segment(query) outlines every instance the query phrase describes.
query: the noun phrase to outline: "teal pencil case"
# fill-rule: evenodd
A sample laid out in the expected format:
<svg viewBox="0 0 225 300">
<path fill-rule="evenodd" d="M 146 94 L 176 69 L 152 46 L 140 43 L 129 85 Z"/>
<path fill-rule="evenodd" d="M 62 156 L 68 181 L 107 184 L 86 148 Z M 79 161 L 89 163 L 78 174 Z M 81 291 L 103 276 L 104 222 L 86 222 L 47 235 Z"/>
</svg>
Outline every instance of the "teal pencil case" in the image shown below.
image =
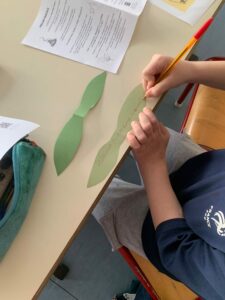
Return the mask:
<svg viewBox="0 0 225 300">
<path fill-rule="evenodd" d="M 28 212 L 32 199 L 33 195 L 42 171 L 46 155 L 40 147 L 27 140 L 23 140 L 14 145 L 9 154 L 12 166 L 12 179 L 5 191 L 0 199 L 0 261 L 2 259 L 11 245 L 23 223 Z"/>
</svg>

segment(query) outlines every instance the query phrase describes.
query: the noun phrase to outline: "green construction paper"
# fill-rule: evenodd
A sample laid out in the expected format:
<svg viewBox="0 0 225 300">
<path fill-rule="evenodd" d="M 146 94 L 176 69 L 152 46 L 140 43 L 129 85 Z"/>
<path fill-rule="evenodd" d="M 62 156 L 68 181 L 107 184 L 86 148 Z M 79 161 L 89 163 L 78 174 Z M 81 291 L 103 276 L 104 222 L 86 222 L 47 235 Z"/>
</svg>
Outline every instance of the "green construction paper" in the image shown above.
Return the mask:
<svg viewBox="0 0 225 300">
<path fill-rule="evenodd" d="M 106 76 L 106 72 L 104 72 L 92 79 L 87 86 L 84 92 L 79 106 L 73 115 L 63 128 L 58 137 L 54 149 L 54 161 L 56 169 L 57 175 L 60 175 L 70 163 L 74 157 L 77 151 L 81 141 L 83 132 L 83 126 L 84 120 L 90 109 L 91 109 L 98 103 L 102 96 L 105 84 Z"/>
<path fill-rule="evenodd" d="M 94 107 L 98 102 L 102 96 L 105 84 L 106 76 L 106 72 L 104 72 L 92 79 L 85 90 L 83 95 L 81 101 L 79 108 L 75 111 L 75 114 L 82 116 L 86 116 L 86 115 L 90 109 Z"/>
<path fill-rule="evenodd" d="M 130 125 L 133 120 L 138 119 L 138 115 L 143 109 L 146 103 L 144 99 L 144 93 L 142 85 L 139 85 L 133 89 L 126 99 L 120 111 L 117 123 L 117 127 L 109 141 L 101 147 L 95 159 L 88 181 L 87 187 L 91 187 L 99 183 L 104 180 L 116 164 L 118 157 L 120 147 L 126 136 L 128 131 L 132 128 Z"/>
<path fill-rule="evenodd" d="M 56 142 L 55 146 L 54 155 L 54 159 L 57 175 L 60 175 L 67 166 L 69 165 L 73 158 L 80 143 L 82 137 L 83 127 L 83 118 L 75 115 L 74 115 L 73 116 L 66 124 L 62 130 Z"/>
</svg>

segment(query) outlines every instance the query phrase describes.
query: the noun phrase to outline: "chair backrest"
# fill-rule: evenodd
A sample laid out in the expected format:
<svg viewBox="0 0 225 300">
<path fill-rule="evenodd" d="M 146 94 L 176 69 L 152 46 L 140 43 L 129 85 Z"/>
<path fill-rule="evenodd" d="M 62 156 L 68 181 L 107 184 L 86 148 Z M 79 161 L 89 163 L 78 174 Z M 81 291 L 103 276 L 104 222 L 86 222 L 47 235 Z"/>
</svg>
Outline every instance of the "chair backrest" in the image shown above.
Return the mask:
<svg viewBox="0 0 225 300">
<path fill-rule="evenodd" d="M 191 106 L 183 128 L 183 131 L 190 135 L 195 142 L 207 148 L 218 149 L 225 148 L 225 91 L 208 87 L 203 85 L 198 85 L 195 89 L 193 96 L 193 100 L 191 102 Z"/>
<path fill-rule="evenodd" d="M 225 148 L 225 91 L 223 90 L 212 88 L 202 85 L 196 85 L 190 102 L 188 111 L 184 120 L 181 131 L 185 132 L 192 137 L 193 140 L 207 149 L 218 149 Z M 193 85 L 194 84 L 189 84 L 190 87 L 186 89 L 181 97 L 182 101 L 184 100 Z M 206 60 L 221 61 L 225 60 L 225 57 L 212 57 Z"/>
</svg>

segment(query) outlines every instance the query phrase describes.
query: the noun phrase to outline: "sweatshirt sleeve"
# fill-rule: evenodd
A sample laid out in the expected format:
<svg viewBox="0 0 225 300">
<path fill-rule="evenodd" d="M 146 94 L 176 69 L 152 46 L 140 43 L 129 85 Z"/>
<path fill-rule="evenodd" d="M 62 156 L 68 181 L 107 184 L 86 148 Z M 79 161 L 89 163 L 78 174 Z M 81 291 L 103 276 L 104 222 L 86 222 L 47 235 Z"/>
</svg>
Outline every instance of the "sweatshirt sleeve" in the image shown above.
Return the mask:
<svg viewBox="0 0 225 300">
<path fill-rule="evenodd" d="M 196 293 L 205 299 L 216 300 L 224 299 L 225 291 L 225 254 L 209 245 L 195 234 L 187 224 L 185 219 L 172 219 L 159 224 L 156 230 L 156 238 L 160 257 L 162 264 L 168 272 L 169 272 L 179 280 L 185 284 Z"/>
</svg>

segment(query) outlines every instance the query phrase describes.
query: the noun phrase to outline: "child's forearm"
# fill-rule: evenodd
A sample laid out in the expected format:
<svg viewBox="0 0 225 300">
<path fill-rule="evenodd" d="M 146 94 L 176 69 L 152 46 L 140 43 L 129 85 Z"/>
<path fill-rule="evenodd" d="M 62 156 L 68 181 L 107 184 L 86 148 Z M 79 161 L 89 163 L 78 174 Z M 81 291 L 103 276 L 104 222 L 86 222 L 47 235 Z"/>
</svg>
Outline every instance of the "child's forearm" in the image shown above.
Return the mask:
<svg viewBox="0 0 225 300">
<path fill-rule="evenodd" d="M 190 62 L 191 66 L 191 69 L 189 73 L 190 75 L 189 81 L 194 83 L 198 83 L 225 90 L 225 61 L 201 61 L 199 62 Z"/>
<path fill-rule="evenodd" d="M 153 222 L 155 228 L 164 221 L 175 218 L 183 218 L 183 213 L 182 209 L 172 188 L 169 180 L 166 162 L 163 161 L 156 164 L 139 166 L 143 177 L 146 191 L 148 196 L 148 200 Z"/>
</svg>

